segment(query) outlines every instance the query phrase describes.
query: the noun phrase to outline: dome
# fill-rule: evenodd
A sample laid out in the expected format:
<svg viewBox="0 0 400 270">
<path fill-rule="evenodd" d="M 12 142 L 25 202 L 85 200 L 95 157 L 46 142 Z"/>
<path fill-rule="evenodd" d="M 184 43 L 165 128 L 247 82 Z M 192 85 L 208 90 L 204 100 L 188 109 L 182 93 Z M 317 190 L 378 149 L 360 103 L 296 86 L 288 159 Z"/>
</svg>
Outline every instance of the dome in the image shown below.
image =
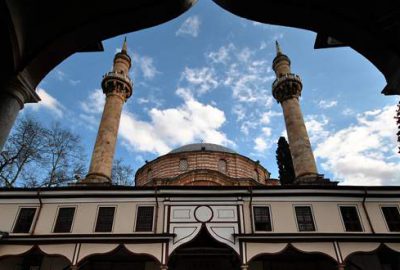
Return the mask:
<svg viewBox="0 0 400 270">
<path fill-rule="evenodd" d="M 189 144 L 175 149 L 168 153 L 171 153 L 169 154 L 185 152 L 206 151 L 220 152 L 236 154 L 234 153 L 237 153 L 233 150 L 223 146 L 215 144 L 207 143 L 197 143 L 193 144 Z"/>
</svg>

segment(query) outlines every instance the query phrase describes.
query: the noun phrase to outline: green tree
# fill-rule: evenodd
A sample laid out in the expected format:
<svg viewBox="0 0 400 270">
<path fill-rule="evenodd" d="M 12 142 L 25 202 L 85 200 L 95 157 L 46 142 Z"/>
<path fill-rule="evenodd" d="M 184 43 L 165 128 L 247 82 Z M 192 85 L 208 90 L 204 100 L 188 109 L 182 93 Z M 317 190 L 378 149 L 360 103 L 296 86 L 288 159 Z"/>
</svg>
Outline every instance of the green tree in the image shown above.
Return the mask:
<svg viewBox="0 0 400 270">
<path fill-rule="evenodd" d="M 279 178 L 282 185 L 286 185 L 291 184 L 294 182 L 295 178 L 295 174 L 290 150 L 289 145 L 286 140 L 285 137 L 280 137 L 278 141 L 278 146 L 276 152 L 276 156 L 279 172 Z"/>
</svg>

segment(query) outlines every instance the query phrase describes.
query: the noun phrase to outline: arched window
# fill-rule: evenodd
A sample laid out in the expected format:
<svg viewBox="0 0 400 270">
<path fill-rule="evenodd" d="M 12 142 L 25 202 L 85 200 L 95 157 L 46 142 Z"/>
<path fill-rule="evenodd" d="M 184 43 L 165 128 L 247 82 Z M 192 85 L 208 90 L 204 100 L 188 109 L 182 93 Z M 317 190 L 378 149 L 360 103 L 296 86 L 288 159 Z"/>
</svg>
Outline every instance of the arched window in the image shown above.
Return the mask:
<svg viewBox="0 0 400 270">
<path fill-rule="evenodd" d="M 179 167 L 180 171 L 187 171 L 188 169 L 188 163 L 187 159 L 180 159 L 179 163 Z"/>
<path fill-rule="evenodd" d="M 223 173 L 226 173 L 227 171 L 227 164 L 226 160 L 222 159 L 220 159 L 218 163 L 218 170 Z"/>
<path fill-rule="evenodd" d="M 253 177 L 258 183 L 259 181 L 259 174 L 257 170 L 255 169 L 253 173 Z"/>
</svg>

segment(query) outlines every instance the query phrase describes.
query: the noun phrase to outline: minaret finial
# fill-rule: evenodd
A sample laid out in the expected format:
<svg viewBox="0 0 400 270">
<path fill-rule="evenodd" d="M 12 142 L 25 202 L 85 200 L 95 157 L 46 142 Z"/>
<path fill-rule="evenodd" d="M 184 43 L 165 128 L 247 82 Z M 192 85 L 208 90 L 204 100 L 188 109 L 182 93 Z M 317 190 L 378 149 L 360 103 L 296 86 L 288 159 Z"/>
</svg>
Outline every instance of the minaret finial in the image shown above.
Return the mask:
<svg viewBox="0 0 400 270">
<path fill-rule="evenodd" d="M 276 45 L 276 51 L 277 55 L 283 54 L 282 53 L 282 51 L 280 45 L 277 40 L 275 41 Z"/>
<path fill-rule="evenodd" d="M 123 52 L 127 53 L 127 41 L 126 36 L 125 36 L 122 49 L 121 52 Z"/>
</svg>

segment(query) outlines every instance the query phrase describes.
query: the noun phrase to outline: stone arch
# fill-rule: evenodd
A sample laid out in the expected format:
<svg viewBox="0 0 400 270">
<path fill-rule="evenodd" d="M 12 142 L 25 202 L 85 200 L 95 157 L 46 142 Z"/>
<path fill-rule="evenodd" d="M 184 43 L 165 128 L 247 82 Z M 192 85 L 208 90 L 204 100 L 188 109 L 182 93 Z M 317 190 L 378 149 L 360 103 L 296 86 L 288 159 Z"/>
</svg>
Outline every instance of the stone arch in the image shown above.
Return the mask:
<svg viewBox="0 0 400 270">
<path fill-rule="evenodd" d="M 55 254 L 49 254 L 43 251 L 38 245 L 34 245 L 28 250 L 20 254 L 6 255 L 0 257 L 0 269 L 5 270 L 13 270 L 18 265 L 29 268 L 33 266 L 37 266 L 41 268 L 56 270 L 62 270 L 67 267 L 72 265 L 72 261 L 68 257 L 63 254 L 53 253 Z"/>
<path fill-rule="evenodd" d="M 280 243 L 283 245 L 277 246 L 276 252 L 269 253 L 263 252 L 257 255 L 252 257 L 248 262 L 251 270 L 264 269 L 264 265 L 269 265 L 272 267 L 277 267 L 277 269 L 285 269 L 289 270 L 304 269 L 316 270 L 319 269 L 332 270 L 336 270 L 338 264 L 337 260 L 333 258 L 329 255 L 325 253 L 317 251 L 304 251 L 297 248 L 293 245 L 291 243 L 287 243 L 283 249 L 279 250 L 285 243 Z"/>
<path fill-rule="evenodd" d="M 355 251 L 350 254 L 344 259 L 344 263 L 347 267 L 346 269 L 352 270 L 361 269 L 369 270 L 378 269 L 385 269 L 400 270 L 400 252 L 391 248 L 383 243 L 376 248 L 372 250 L 368 251 Z M 389 268 L 382 268 L 388 265 L 392 266 Z"/>
<path fill-rule="evenodd" d="M 145 253 L 136 253 L 132 251 L 132 248 L 128 248 L 123 244 L 119 244 L 114 248 L 110 251 L 103 253 L 97 253 L 89 254 L 82 258 L 77 262 L 78 267 L 82 270 L 103 269 L 126 269 L 128 268 L 145 270 L 143 269 L 150 267 L 150 269 L 159 269 L 160 261 L 157 257 L 151 254 Z M 150 264 L 152 266 L 147 266 Z"/>
<path fill-rule="evenodd" d="M 211 235 L 206 226 L 203 225 L 195 237 L 189 241 L 179 246 L 168 256 L 167 261 L 169 267 L 176 270 L 185 269 L 190 269 L 192 264 L 198 268 L 199 266 L 203 269 L 211 270 L 216 269 L 220 270 L 229 269 L 240 270 L 241 260 L 239 254 L 231 247 L 226 244 L 219 241 Z"/>
</svg>

